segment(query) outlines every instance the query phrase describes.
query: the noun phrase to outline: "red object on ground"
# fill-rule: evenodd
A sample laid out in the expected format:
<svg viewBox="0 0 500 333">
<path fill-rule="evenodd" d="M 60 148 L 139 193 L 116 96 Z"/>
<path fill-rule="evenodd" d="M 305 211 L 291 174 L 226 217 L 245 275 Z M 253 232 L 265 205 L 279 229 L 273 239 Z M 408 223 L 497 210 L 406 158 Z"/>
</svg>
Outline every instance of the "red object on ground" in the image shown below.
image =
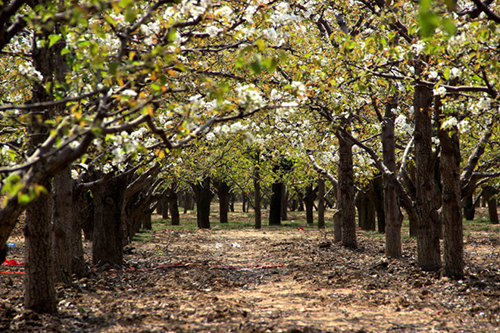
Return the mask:
<svg viewBox="0 0 500 333">
<path fill-rule="evenodd" d="M 24 262 L 19 262 L 13 259 L 9 260 L 5 260 L 2 264 L 2 265 L 19 266 L 24 266 Z"/>
<path fill-rule="evenodd" d="M 304 231 L 306 230 L 302 227 L 300 227 L 299 226 L 298 231 Z"/>
</svg>

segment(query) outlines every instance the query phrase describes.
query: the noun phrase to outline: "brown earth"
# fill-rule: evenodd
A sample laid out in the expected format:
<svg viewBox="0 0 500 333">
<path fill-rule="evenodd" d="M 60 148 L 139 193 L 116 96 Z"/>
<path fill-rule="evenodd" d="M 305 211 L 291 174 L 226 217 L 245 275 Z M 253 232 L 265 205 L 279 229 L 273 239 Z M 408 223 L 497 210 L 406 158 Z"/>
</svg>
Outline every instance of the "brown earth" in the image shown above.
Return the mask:
<svg viewBox="0 0 500 333">
<path fill-rule="evenodd" d="M 331 232 L 321 232 L 313 228 L 300 230 L 296 227 L 266 228 L 259 231 L 249 228 L 227 230 L 216 227 L 208 231 L 170 231 L 171 226 L 155 223 L 155 233 L 149 234 L 149 241 L 134 242 L 126 255 L 126 269 L 119 271 L 91 271 L 87 277 L 74 281 L 70 287 L 58 285 L 59 312 L 56 316 L 40 315 L 22 309 L 23 274 L 0 274 L 0 331 L 7 332 L 384 332 L 500 332 L 500 243 L 498 226 L 473 227 L 465 232 L 466 279 L 454 281 L 442 276 L 441 272 L 422 272 L 415 265 L 416 240 L 404 238 L 404 259 L 390 261 L 384 257 L 383 239 L 372 232 L 359 231 L 359 250 L 348 250 L 333 242 Z M 23 240 L 19 231 L 10 240 L 16 243 L 8 258 L 23 261 Z M 22 272 L 22 267 L 1 265 L 2 272 Z M 86 244 L 88 253 L 91 244 Z"/>
</svg>

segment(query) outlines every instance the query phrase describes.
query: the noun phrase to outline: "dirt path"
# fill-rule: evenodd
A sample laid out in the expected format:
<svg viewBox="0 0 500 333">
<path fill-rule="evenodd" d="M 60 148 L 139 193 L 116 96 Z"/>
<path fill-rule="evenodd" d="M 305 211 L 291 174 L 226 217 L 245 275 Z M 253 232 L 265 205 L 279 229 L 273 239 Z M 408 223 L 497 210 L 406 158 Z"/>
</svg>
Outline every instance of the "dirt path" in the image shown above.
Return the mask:
<svg viewBox="0 0 500 333">
<path fill-rule="evenodd" d="M 452 281 L 436 273 L 421 272 L 414 264 L 415 240 L 406 239 L 404 246 L 405 260 L 388 260 L 384 257 L 382 239 L 359 232 L 360 249 L 355 251 L 345 249 L 332 242 L 331 235 L 313 229 L 299 230 L 251 230 L 171 231 L 162 229 L 153 234 L 148 242 L 135 242 L 131 254 L 126 255 L 128 269 L 121 271 L 92 272 L 88 277 L 75 281 L 71 287 L 58 286 L 59 314 L 53 317 L 36 315 L 22 310 L 22 275 L 0 275 L 0 331 L 123 332 L 342 332 L 418 332 L 422 331 L 465 332 L 500 332 L 500 251 L 498 239 L 485 232 L 476 232 L 466 237 L 467 278 L 462 281 Z M 22 249 L 19 245 L 12 255 L 22 255 Z M 1 266 L 3 270 L 16 268 Z"/>
</svg>

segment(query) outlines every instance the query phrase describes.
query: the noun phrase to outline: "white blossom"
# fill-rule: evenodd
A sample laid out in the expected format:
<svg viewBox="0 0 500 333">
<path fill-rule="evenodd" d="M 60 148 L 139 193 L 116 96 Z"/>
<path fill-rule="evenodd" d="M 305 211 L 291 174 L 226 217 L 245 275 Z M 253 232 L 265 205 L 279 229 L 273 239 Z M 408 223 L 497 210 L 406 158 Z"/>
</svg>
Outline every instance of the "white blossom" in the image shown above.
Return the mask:
<svg viewBox="0 0 500 333">
<path fill-rule="evenodd" d="M 450 70 L 450 77 L 451 79 L 459 77 L 461 74 L 461 70 L 458 68 L 455 67 Z"/>
<path fill-rule="evenodd" d="M 217 36 L 219 32 L 223 31 L 223 29 L 217 27 L 212 25 L 209 25 L 205 30 L 206 33 L 212 38 Z"/>
<path fill-rule="evenodd" d="M 458 125 L 458 121 L 457 118 L 453 117 L 450 117 L 443 122 L 441 126 L 442 129 L 450 129 Z"/>
<path fill-rule="evenodd" d="M 238 93 L 239 104 L 244 107 L 246 107 L 250 112 L 261 107 L 264 105 L 264 100 L 260 92 L 253 84 L 248 84 L 250 85 L 245 85 L 236 87 L 237 95 Z"/>
<path fill-rule="evenodd" d="M 210 142 L 215 140 L 216 138 L 215 134 L 211 132 L 209 132 L 205 137 L 207 141 L 211 141 Z"/>
<path fill-rule="evenodd" d="M 446 88 L 442 86 L 438 86 L 440 87 L 434 89 L 433 92 L 435 96 L 439 96 L 447 94 L 446 93 Z"/>
<path fill-rule="evenodd" d="M 121 94 L 125 96 L 133 97 L 137 96 L 137 94 L 134 90 L 130 89 L 126 89 L 122 91 Z"/>
<path fill-rule="evenodd" d="M 459 122 L 457 126 L 458 126 L 459 131 L 463 133 L 468 132 L 471 128 L 470 124 L 469 124 L 468 120 L 463 120 Z"/>
</svg>

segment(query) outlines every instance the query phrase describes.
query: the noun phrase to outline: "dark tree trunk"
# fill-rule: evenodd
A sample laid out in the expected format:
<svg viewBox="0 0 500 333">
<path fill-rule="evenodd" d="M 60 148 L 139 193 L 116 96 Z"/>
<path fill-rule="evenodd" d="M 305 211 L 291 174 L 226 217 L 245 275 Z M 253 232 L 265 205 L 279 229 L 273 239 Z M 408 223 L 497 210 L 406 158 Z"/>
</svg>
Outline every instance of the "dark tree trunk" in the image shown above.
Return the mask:
<svg viewBox="0 0 500 333">
<path fill-rule="evenodd" d="M 248 201 L 248 197 L 246 192 L 243 192 L 242 195 L 242 212 L 247 212 L 248 210 L 247 211 Z"/>
<path fill-rule="evenodd" d="M 297 193 L 298 206 L 297 211 L 304 211 L 304 205 L 302 193 L 298 192 Z"/>
<path fill-rule="evenodd" d="M 74 254 L 80 253 L 83 260 L 83 249 L 81 235 L 78 240 L 77 236 L 81 234 L 74 215 L 73 196 L 73 186 L 70 172 L 70 168 L 66 168 L 65 170 L 55 176 L 53 184 L 54 190 L 53 235 L 54 266 L 55 272 L 55 281 L 70 285 L 72 278 L 72 258 Z M 78 235 L 72 235 L 77 232 Z"/>
<path fill-rule="evenodd" d="M 281 207 L 282 211 L 281 212 L 281 220 L 283 221 L 287 221 L 288 219 L 288 214 L 287 216 L 288 210 L 288 195 L 289 193 L 286 185 L 283 185 L 283 191 L 281 199 L 282 200 Z"/>
<path fill-rule="evenodd" d="M 166 210 L 167 206 L 170 211 L 171 219 L 171 225 L 180 225 L 180 218 L 178 204 L 178 195 L 176 191 L 174 190 L 169 190 L 167 196 L 166 195 L 167 201 L 167 203 L 165 208 Z"/>
<path fill-rule="evenodd" d="M 79 204 L 78 206 L 80 210 L 80 214 L 78 214 L 80 222 L 83 232 L 85 241 L 93 241 L 94 225 L 94 219 L 95 215 L 94 210 L 94 203 L 89 193 L 78 193 L 78 198 L 77 200 Z"/>
<path fill-rule="evenodd" d="M 475 216 L 475 207 L 473 195 L 469 195 L 465 198 L 464 211 L 464 216 L 467 221 L 473 221 Z"/>
<path fill-rule="evenodd" d="M 57 312 L 57 302 L 54 285 L 54 268 L 51 229 L 53 201 L 52 200 L 50 179 L 40 181 L 39 186 L 43 186 L 48 192 L 47 194 L 40 193 L 38 198 L 26 210 L 25 230 L 25 288 L 24 307 L 35 312 L 52 314 Z M 56 87 L 55 81 L 61 82 L 65 80 L 64 75 L 68 67 L 60 51 L 64 46 L 63 40 L 49 48 L 47 44 L 40 47 L 38 41 L 47 41 L 50 34 L 55 32 L 54 26 L 42 28 L 41 32 L 36 32 L 33 39 L 32 57 L 34 67 L 43 75 L 43 82 L 33 82 L 31 103 L 49 102 L 54 100 L 51 90 L 46 89 L 46 87 Z M 27 129 L 29 136 L 28 154 L 33 153 L 46 139 L 50 130 L 44 121 L 54 118 L 55 108 L 33 109 L 29 111 L 29 125 Z"/>
<path fill-rule="evenodd" d="M 221 180 L 216 180 L 215 182 L 214 180 L 214 185 L 217 190 L 217 192 L 219 199 L 219 209 L 220 223 L 228 223 L 229 199 L 230 201 L 230 188 L 225 181 Z"/>
<path fill-rule="evenodd" d="M 100 266 L 108 265 L 112 267 L 121 267 L 123 263 L 123 227 L 122 214 L 124 194 L 127 185 L 124 179 L 119 178 L 115 180 L 112 180 L 104 186 L 97 187 L 93 192 L 95 217 L 94 222 L 93 252 L 92 259 L 93 265 Z"/>
<path fill-rule="evenodd" d="M 77 245 L 72 247 L 73 252 L 72 257 L 72 263 L 71 270 L 77 279 L 86 275 L 88 269 L 85 260 L 84 255 L 82 235 L 82 226 L 85 220 L 89 218 L 90 204 L 82 194 L 77 191 L 73 191 L 72 203 L 74 220 L 73 225 L 74 229 L 72 235 L 72 242 Z"/>
<path fill-rule="evenodd" d="M 338 205 L 341 212 L 341 223 L 342 227 L 341 238 L 342 236 L 341 244 L 346 247 L 354 249 L 358 248 L 356 235 L 355 206 L 355 194 L 353 168 L 352 142 L 348 138 L 343 136 L 338 130 L 336 134 L 339 140 L 339 190 Z M 348 121 L 344 120 L 344 128 L 348 128 Z"/>
<path fill-rule="evenodd" d="M 207 176 L 201 183 L 194 184 L 192 185 L 195 196 L 197 208 L 197 220 L 198 228 L 203 229 L 210 229 L 210 206 L 212 198 L 212 193 L 210 189 L 211 178 Z"/>
<path fill-rule="evenodd" d="M 358 210 L 358 223 L 360 228 L 364 230 L 375 230 L 375 207 L 373 203 L 367 194 L 360 191 L 356 194 L 355 200 L 356 206 Z"/>
<path fill-rule="evenodd" d="M 233 212 L 235 211 L 235 207 L 233 206 L 235 206 L 236 196 L 233 192 L 231 192 L 230 197 L 230 211 Z"/>
<path fill-rule="evenodd" d="M 325 228 L 325 181 L 321 176 L 318 180 L 318 228 L 321 229 Z"/>
<path fill-rule="evenodd" d="M 487 203 L 488 205 L 489 218 L 491 223 L 494 224 L 499 224 L 499 221 L 497 209 L 497 201 L 496 197 L 492 197 L 494 198 L 490 198 Z"/>
<path fill-rule="evenodd" d="M 167 220 L 169 217 L 169 199 L 167 195 L 164 195 L 160 200 L 157 211 L 162 217 L 162 219 Z"/>
<path fill-rule="evenodd" d="M 312 225 L 314 222 L 313 209 L 314 207 L 315 193 L 312 185 L 308 185 L 306 188 L 305 195 L 303 199 L 305 205 L 306 211 L 306 220 L 309 225 Z"/>
<path fill-rule="evenodd" d="M 281 225 L 281 214 L 282 210 L 281 208 L 282 198 L 281 198 L 283 191 L 283 182 L 276 182 L 272 184 L 272 193 L 270 205 L 269 221 L 269 225 Z"/>
<path fill-rule="evenodd" d="M 444 261 L 444 271 L 445 275 L 456 279 L 460 279 L 464 277 L 463 241 L 463 226 L 461 210 L 461 193 L 460 146 L 458 128 L 455 126 L 449 129 L 443 129 L 439 126 L 438 134 L 440 139 L 441 149 L 440 168 L 442 188 L 442 201 L 443 205 L 441 211 L 444 230 L 444 249 L 443 253 Z M 439 95 L 435 99 L 435 106 L 436 112 L 440 112 L 441 108 L 441 101 Z"/>
<path fill-rule="evenodd" d="M 186 190 L 184 194 L 184 214 L 186 214 L 188 210 L 193 210 L 194 208 L 194 201 L 193 194 L 188 190 Z"/>
<path fill-rule="evenodd" d="M 142 222 L 142 228 L 146 230 L 152 230 L 152 223 L 151 212 L 148 210 L 142 212 L 140 217 Z"/>
<path fill-rule="evenodd" d="M 51 228 L 52 210 L 53 204 L 51 194 L 46 195 L 41 195 L 35 202 L 30 205 L 26 211 L 26 215 L 24 232 L 26 248 L 25 257 L 25 283 L 24 308 L 40 313 L 57 313 L 57 302 L 54 281 L 54 269 L 53 255 L 51 241 Z M 47 183 L 43 186 L 50 192 L 50 183 Z"/>
<path fill-rule="evenodd" d="M 374 202 L 377 216 L 377 224 L 379 233 L 385 233 L 386 224 L 385 221 L 384 195 L 384 180 L 382 176 L 379 175 L 374 177 L 372 181 Z"/>
<path fill-rule="evenodd" d="M 431 119 L 433 94 L 432 89 L 425 85 L 416 83 L 414 94 L 415 147 L 416 175 L 416 212 L 418 220 L 417 261 L 420 268 L 427 271 L 433 271 L 438 270 L 441 266 L 440 246 L 439 239 L 441 232 L 441 227 L 438 214 L 435 208 L 434 183 L 434 167 L 432 145 L 432 124 Z M 415 66 L 417 77 L 421 72 L 421 64 L 417 63 Z"/>
<path fill-rule="evenodd" d="M 333 215 L 334 223 L 334 241 L 337 242 L 341 242 L 342 238 L 342 226 L 341 211 L 339 210 Z"/>
<path fill-rule="evenodd" d="M 384 178 L 384 203 L 386 243 L 386 256 L 393 258 L 401 258 L 402 254 L 401 231 L 403 217 L 399 205 L 395 187 L 388 179 Z M 395 142 L 394 129 L 395 114 L 391 111 L 397 107 L 397 96 L 392 96 L 386 106 L 382 131 L 383 159 L 384 163 L 391 172 L 396 172 Z"/>
<path fill-rule="evenodd" d="M 494 196 L 498 193 L 497 189 L 491 186 L 485 186 L 482 192 L 482 196 L 483 200 L 487 203 L 488 210 L 490 222 L 493 224 L 498 224 L 499 222 L 497 208 L 497 200 Z"/>
<path fill-rule="evenodd" d="M 261 192 L 260 177 L 259 166 L 256 166 L 254 170 L 254 196 L 255 208 L 254 206 L 255 212 L 255 229 L 261 229 L 262 225 L 261 201 Z"/>
</svg>

